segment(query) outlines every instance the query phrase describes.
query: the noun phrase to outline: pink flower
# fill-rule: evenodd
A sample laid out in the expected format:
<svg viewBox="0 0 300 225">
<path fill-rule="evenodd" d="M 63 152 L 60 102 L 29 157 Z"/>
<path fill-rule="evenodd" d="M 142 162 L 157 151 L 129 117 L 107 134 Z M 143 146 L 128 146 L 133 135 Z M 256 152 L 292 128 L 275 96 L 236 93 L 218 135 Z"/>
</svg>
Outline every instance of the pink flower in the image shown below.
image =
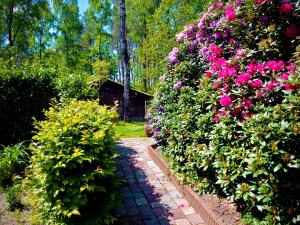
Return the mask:
<svg viewBox="0 0 300 225">
<path fill-rule="evenodd" d="M 214 118 L 214 120 L 216 123 L 220 123 L 221 122 L 220 118 L 216 115 Z"/>
<path fill-rule="evenodd" d="M 222 105 L 224 107 L 228 107 L 232 102 L 231 98 L 230 97 L 230 96 L 225 95 L 221 97 L 219 102 L 221 106 Z"/>
<path fill-rule="evenodd" d="M 272 82 L 268 82 L 265 86 L 265 89 L 268 91 L 273 91 L 276 87 L 280 86 L 280 83 L 279 82 L 271 81 Z"/>
<path fill-rule="evenodd" d="M 214 88 L 215 90 L 219 88 L 219 84 L 216 82 L 214 82 L 212 86 L 213 86 L 213 90 Z"/>
<path fill-rule="evenodd" d="M 254 114 L 248 111 L 243 111 L 242 114 L 243 119 L 247 119 L 245 118 L 250 117 Z"/>
<path fill-rule="evenodd" d="M 297 29 L 296 25 L 291 25 L 287 28 L 286 28 L 284 32 L 285 36 L 290 37 L 288 38 L 292 38 L 297 36 L 299 32 L 298 27 Z"/>
<path fill-rule="evenodd" d="M 284 84 L 285 90 L 292 90 L 297 88 L 297 86 L 289 83 L 286 83 Z"/>
<path fill-rule="evenodd" d="M 174 90 L 179 89 L 182 87 L 182 82 L 180 81 L 178 82 L 173 85 L 173 89 L 176 89 Z"/>
<path fill-rule="evenodd" d="M 292 5 L 289 3 L 283 3 L 279 9 L 279 12 L 282 14 L 286 13 L 290 13 L 292 10 Z"/>
<path fill-rule="evenodd" d="M 236 84 L 239 86 L 248 84 L 249 80 L 251 79 L 251 75 L 248 73 L 243 73 L 239 75 L 236 80 Z"/>
<path fill-rule="evenodd" d="M 210 71 L 206 71 L 205 74 L 207 78 L 211 78 L 212 73 Z"/>
<path fill-rule="evenodd" d="M 236 19 L 236 15 L 235 10 L 233 6 L 230 6 L 226 8 L 225 13 L 226 18 L 230 21 L 234 20 Z"/>
<path fill-rule="evenodd" d="M 289 75 L 286 73 L 283 74 L 278 77 L 284 80 L 288 80 L 289 79 Z"/>
<path fill-rule="evenodd" d="M 242 103 L 242 104 L 244 107 L 244 108 L 248 110 L 252 107 L 253 103 L 251 99 L 245 99 Z"/>
<path fill-rule="evenodd" d="M 272 1 L 270 0 L 256 0 L 257 4 L 261 4 L 265 2 L 266 3 L 270 3 Z"/>
<path fill-rule="evenodd" d="M 251 82 L 251 87 L 256 88 L 260 88 L 262 85 L 263 84 L 261 80 L 260 79 L 256 79 Z"/>
<path fill-rule="evenodd" d="M 222 110 L 219 110 L 218 113 L 218 115 L 225 116 L 226 116 L 226 112 Z"/>
<path fill-rule="evenodd" d="M 269 61 L 266 63 L 266 67 L 271 70 L 275 72 L 279 72 L 281 70 L 285 68 L 285 64 L 282 60 L 278 61 L 273 60 Z"/>
<path fill-rule="evenodd" d="M 251 63 L 251 65 L 250 63 L 247 67 L 247 71 L 248 73 L 252 73 L 256 72 L 257 68 L 256 64 Z"/>
<path fill-rule="evenodd" d="M 236 75 L 236 70 L 237 69 L 228 67 L 226 68 L 225 68 L 218 73 L 218 77 L 221 79 L 226 79 L 232 77 Z"/>
<path fill-rule="evenodd" d="M 235 107 L 231 113 L 234 117 L 237 117 L 240 112 L 240 108 L 239 107 Z"/>
<path fill-rule="evenodd" d="M 260 99 L 265 97 L 266 95 L 263 91 L 259 90 L 257 90 L 256 93 L 256 98 Z"/>
</svg>

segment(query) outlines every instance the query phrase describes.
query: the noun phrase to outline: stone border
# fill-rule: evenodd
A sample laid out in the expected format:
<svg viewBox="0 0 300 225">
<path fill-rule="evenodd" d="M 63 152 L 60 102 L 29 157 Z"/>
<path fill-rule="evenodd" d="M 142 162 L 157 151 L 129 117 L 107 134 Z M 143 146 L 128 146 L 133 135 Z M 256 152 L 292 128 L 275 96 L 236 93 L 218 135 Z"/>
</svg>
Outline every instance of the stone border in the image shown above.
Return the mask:
<svg viewBox="0 0 300 225">
<path fill-rule="evenodd" d="M 183 184 L 181 184 L 176 176 L 169 168 L 167 164 L 164 160 L 161 154 L 158 150 L 155 149 L 155 145 L 149 145 L 148 148 L 148 152 L 150 156 L 153 160 L 159 167 L 172 184 L 173 183 L 176 187 L 186 199 L 189 203 L 200 215 L 205 221 L 208 225 L 225 225 L 223 222 L 219 221 L 219 220 L 212 210 L 207 207 L 205 203 L 200 197 L 197 193 L 195 193 L 191 187 L 187 185 Z"/>
</svg>

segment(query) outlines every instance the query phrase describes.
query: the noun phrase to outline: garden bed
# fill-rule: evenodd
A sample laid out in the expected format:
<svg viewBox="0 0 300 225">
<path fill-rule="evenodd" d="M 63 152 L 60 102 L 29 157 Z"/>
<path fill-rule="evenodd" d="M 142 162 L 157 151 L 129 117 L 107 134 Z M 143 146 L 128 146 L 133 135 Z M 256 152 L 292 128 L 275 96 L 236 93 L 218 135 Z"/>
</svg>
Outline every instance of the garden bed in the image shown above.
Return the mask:
<svg viewBox="0 0 300 225">
<path fill-rule="evenodd" d="M 241 221 L 241 214 L 236 210 L 236 206 L 230 202 L 226 199 L 217 197 L 217 196 L 210 194 L 199 195 L 189 186 L 185 184 L 182 184 L 164 160 L 162 155 L 157 147 L 149 145 L 148 148 L 149 154 L 151 157 L 160 168 L 166 176 L 178 189 L 184 196 L 192 207 L 201 215 L 208 225 L 223 225 L 227 224 L 234 225 L 243 224 Z"/>
</svg>

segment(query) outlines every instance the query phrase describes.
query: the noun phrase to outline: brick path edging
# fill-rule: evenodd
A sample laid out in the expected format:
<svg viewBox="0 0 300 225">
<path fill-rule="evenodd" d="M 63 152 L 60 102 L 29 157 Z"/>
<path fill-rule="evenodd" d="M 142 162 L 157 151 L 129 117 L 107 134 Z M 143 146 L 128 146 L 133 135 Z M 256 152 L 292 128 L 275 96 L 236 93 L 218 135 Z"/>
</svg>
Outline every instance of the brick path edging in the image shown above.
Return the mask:
<svg viewBox="0 0 300 225">
<path fill-rule="evenodd" d="M 225 224 L 218 220 L 217 216 L 210 210 L 199 196 L 198 194 L 194 192 L 190 186 L 183 184 L 181 184 L 176 176 L 169 168 L 167 164 L 164 160 L 161 154 L 158 150 L 155 149 L 153 145 L 148 145 L 148 152 L 150 156 L 153 160 L 159 167 L 172 184 L 176 186 L 176 187 L 186 199 L 191 206 L 198 212 L 206 222 L 209 225 L 225 225 Z"/>
</svg>

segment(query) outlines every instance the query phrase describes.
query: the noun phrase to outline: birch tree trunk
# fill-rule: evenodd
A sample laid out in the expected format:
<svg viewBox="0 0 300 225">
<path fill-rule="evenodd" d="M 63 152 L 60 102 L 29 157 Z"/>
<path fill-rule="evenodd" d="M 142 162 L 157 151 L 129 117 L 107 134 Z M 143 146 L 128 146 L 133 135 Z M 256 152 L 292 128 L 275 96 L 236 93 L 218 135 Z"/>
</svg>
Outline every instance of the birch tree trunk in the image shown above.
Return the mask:
<svg viewBox="0 0 300 225">
<path fill-rule="evenodd" d="M 124 100 L 124 115 L 123 119 L 127 122 L 130 121 L 130 98 L 129 94 L 130 86 L 130 67 L 128 51 L 126 36 L 126 15 L 125 0 L 120 0 L 120 41 L 121 57 L 123 62 L 124 68 L 124 92 L 123 96 Z"/>
</svg>

